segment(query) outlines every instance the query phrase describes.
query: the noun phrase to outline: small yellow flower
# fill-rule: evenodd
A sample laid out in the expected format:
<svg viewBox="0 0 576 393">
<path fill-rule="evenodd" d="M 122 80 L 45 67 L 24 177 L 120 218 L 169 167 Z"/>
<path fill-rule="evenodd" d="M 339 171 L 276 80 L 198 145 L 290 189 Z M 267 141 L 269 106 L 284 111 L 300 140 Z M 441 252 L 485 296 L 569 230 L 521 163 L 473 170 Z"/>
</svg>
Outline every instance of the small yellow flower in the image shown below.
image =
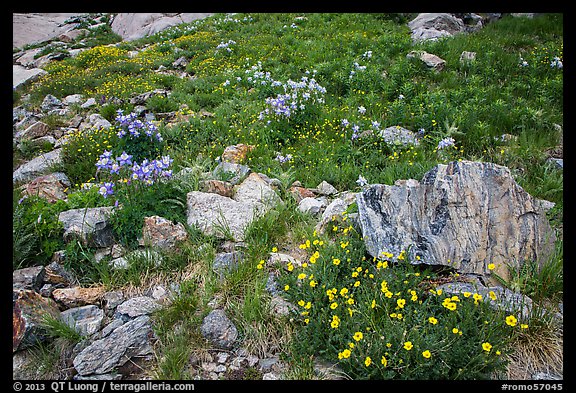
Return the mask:
<svg viewBox="0 0 576 393">
<path fill-rule="evenodd" d="M 516 326 L 517 322 L 517 320 L 515 316 L 513 315 L 508 315 L 510 316 L 506 317 L 506 324 L 513 327 Z"/>
<path fill-rule="evenodd" d="M 341 261 L 339 260 L 341 259 L 333 258 L 332 263 L 337 266 L 338 265 L 339 265 Z"/>
<path fill-rule="evenodd" d="M 495 268 L 495 264 L 491 263 L 489 264 L 488 265 L 488 269 L 490 270 L 494 270 Z"/>
<path fill-rule="evenodd" d="M 315 280 L 311 280 L 309 283 L 310 287 L 313 287 L 317 286 L 317 282 Z"/>
<path fill-rule="evenodd" d="M 292 263 L 288 263 L 287 266 L 287 270 L 291 272 L 292 270 L 293 272 L 294 267 Z"/>
<path fill-rule="evenodd" d="M 377 301 L 373 300 L 372 299 L 371 308 L 375 308 L 376 306 L 376 302 Z"/>
<path fill-rule="evenodd" d="M 390 343 L 386 343 L 386 347 L 389 348 L 393 345 Z"/>
<path fill-rule="evenodd" d="M 352 352 L 348 349 L 345 349 L 345 350 L 341 352 L 338 354 L 338 358 L 340 359 L 344 358 L 345 359 L 350 357 L 351 353 Z"/>
<path fill-rule="evenodd" d="M 373 362 L 372 361 L 370 357 L 366 357 L 364 362 L 366 367 L 371 366 L 369 365 Z"/>
<path fill-rule="evenodd" d="M 330 304 L 330 308 L 333 309 L 334 309 L 338 307 L 338 303 L 336 302 L 334 302 Z"/>
<path fill-rule="evenodd" d="M 427 359 L 431 357 L 431 352 L 428 350 L 426 350 L 422 352 L 422 356 Z"/>
<path fill-rule="evenodd" d="M 274 246 L 272 249 L 272 252 L 275 253 L 278 251 L 277 247 Z"/>
<path fill-rule="evenodd" d="M 528 327 L 528 325 L 526 324 L 521 324 L 520 327 L 522 329 L 527 329 Z"/>
<path fill-rule="evenodd" d="M 409 351 L 410 350 L 413 348 L 413 343 L 412 345 L 411 341 L 407 341 L 406 343 L 405 341 L 403 348 Z"/>
<path fill-rule="evenodd" d="M 458 334 L 459 333 L 459 329 L 457 328 L 453 328 L 452 331 L 454 334 Z"/>
<path fill-rule="evenodd" d="M 304 307 L 306 303 L 305 302 L 304 300 L 299 300 L 298 303 L 299 306 Z"/>
<path fill-rule="evenodd" d="M 490 351 L 492 347 L 492 346 L 489 342 L 485 342 L 483 343 L 482 344 L 482 349 L 487 352 L 491 352 Z"/>
<path fill-rule="evenodd" d="M 340 321 L 339 317 L 335 315 L 333 315 L 331 323 L 331 327 L 334 328 L 338 328 Z"/>
<path fill-rule="evenodd" d="M 429 323 L 433 324 L 434 325 L 438 323 L 438 320 L 434 317 L 429 317 L 428 319 Z"/>
<path fill-rule="evenodd" d="M 359 331 L 355 333 L 353 337 L 354 340 L 358 341 L 362 340 L 363 336 L 362 332 L 359 332 Z"/>
<path fill-rule="evenodd" d="M 397 305 L 399 308 L 403 308 L 406 302 L 406 300 L 404 299 L 398 299 L 397 301 Z"/>
<path fill-rule="evenodd" d="M 355 344 L 351 342 L 349 342 L 348 345 L 350 349 L 353 349 L 355 346 Z"/>
<path fill-rule="evenodd" d="M 381 364 L 385 367 L 386 367 L 388 362 L 386 358 L 383 355 L 381 359 Z"/>
<path fill-rule="evenodd" d="M 308 276 L 304 273 L 300 273 L 297 278 L 302 280 L 306 278 Z"/>
<path fill-rule="evenodd" d="M 490 291 L 488 295 L 489 295 L 489 296 L 492 300 L 496 300 L 497 298 L 495 293 L 493 292 L 495 291 Z"/>
<path fill-rule="evenodd" d="M 501 352 L 498 350 L 494 353 L 499 356 L 501 355 Z"/>
</svg>

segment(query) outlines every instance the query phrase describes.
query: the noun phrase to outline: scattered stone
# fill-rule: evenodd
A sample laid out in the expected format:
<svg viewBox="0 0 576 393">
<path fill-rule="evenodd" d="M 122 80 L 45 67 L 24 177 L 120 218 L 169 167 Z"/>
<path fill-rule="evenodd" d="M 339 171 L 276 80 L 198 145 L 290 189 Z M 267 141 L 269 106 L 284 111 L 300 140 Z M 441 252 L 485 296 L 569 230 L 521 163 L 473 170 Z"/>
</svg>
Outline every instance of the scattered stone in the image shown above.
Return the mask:
<svg viewBox="0 0 576 393">
<path fill-rule="evenodd" d="M 113 269 L 118 270 L 123 270 L 128 269 L 129 265 L 129 263 L 127 259 L 123 257 L 119 257 L 111 260 L 110 260 L 109 264 Z"/>
<path fill-rule="evenodd" d="M 323 195 L 330 196 L 334 195 L 338 193 L 338 190 L 326 181 L 322 181 L 316 188 L 315 190 L 318 194 Z"/>
<path fill-rule="evenodd" d="M 397 125 L 385 128 L 385 129 L 380 131 L 379 136 L 384 139 L 387 144 L 404 146 L 411 145 L 415 146 L 419 145 L 419 141 L 417 137 L 417 134 L 412 131 Z"/>
<path fill-rule="evenodd" d="M 357 196 L 359 218 L 367 250 L 370 255 L 378 257 L 382 252 L 390 252 L 396 256 L 406 250 L 408 260 L 428 264 L 448 266 L 460 272 L 481 275 L 489 274 L 488 264 L 496 264 L 495 273 L 507 280 L 509 276 L 507 264 L 512 262 L 517 269 L 524 260 L 545 261 L 554 248 L 555 236 L 537 200 L 524 191 L 515 181 L 508 168 L 491 163 L 464 161 L 438 165 L 424 175 L 421 182 L 412 179 L 392 185 L 372 185 Z"/>
<path fill-rule="evenodd" d="M 290 194 L 294 196 L 295 200 L 299 203 L 305 198 L 315 198 L 316 194 L 312 191 L 308 189 L 301 186 L 298 186 L 292 185 L 289 190 Z"/>
<path fill-rule="evenodd" d="M 279 253 L 269 253 L 269 257 L 266 263 L 266 267 L 275 267 L 278 265 L 286 269 L 290 262 L 294 267 L 301 267 L 302 264 L 301 261 L 287 254 Z"/>
<path fill-rule="evenodd" d="M 61 318 L 66 324 L 74 329 L 83 336 L 91 336 L 101 329 L 104 318 L 104 312 L 98 307 L 94 305 L 88 305 L 84 306 L 67 309 L 61 313 Z"/>
<path fill-rule="evenodd" d="M 40 155 L 18 167 L 13 173 L 13 183 L 30 181 L 39 176 L 51 172 L 52 166 L 58 165 L 62 162 L 61 153 L 62 149 L 60 148 Z"/>
<path fill-rule="evenodd" d="M 68 286 L 72 285 L 77 282 L 77 280 L 72 273 L 68 271 L 60 264 L 56 262 L 52 262 L 46 266 L 45 271 L 44 278 L 44 282 L 55 285 L 61 285 Z"/>
<path fill-rule="evenodd" d="M 140 241 L 140 246 L 149 245 L 163 249 L 174 249 L 177 243 L 186 240 L 188 237 L 187 231 L 182 223 L 172 223 L 171 221 L 159 216 L 144 217 L 143 237 Z"/>
<path fill-rule="evenodd" d="M 14 270 L 13 273 L 13 289 L 30 290 L 38 291 L 42 285 L 44 280 L 45 272 L 45 268 L 42 266 L 35 266 Z"/>
<path fill-rule="evenodd" d="M 108 129 L 113 125 L 109 121 L 99 114 L 95 113 L 92 114 L 79 125 L 79 130 L 82 131 L 89 129 Z"/>
<path fill-rule="evenodd" d="M 343 370 L 335 363 L 331 363 L 323 361 L 316 359 L 314 362 L 314 371 L 320 380 L 340 380 L 349 379 Z"/>
<path fill-rule="evenodd" d="M 121 315 L 125 315 L 130 318 L 133 318 L 153 313 L 153 312 L 158 310 L 161 306 L 152 298 L 147 296 L 139 296 L 127 300 L 121 304 L 116 307 L 116 314 Z"/>
<path fill-rule="evenodd" d="M 169 92 L 168 90 L 160 89 L 154 89 L 156 90 L 146 92 L 138 95 L 130 99 L 130 103 L 134 105 L 145 105 L 145 104 L 150 98 L 155 97 L 167 97 L 169 96 Z"/>
<path fill-rule="evenodd" d="M 49 135 L 51 128 L 45 123 L 41 121 L 37 121 L 29 126 L 24 130 L 16 133 L 15 138 L 18 142 L 25 139 L 33 139 Z"/>
<path fill-rule="evenodd" d="M 262 380 L 278 380 L 279 378 L 275 373 L 271 372 L 267 372 L 262 375 Z"/>
<path fill-rule="evenodd" d="M 435 70 L 436 71 L 441 71 L 445 68 L 446 61 L 437 56 L 424 51 L 410 51 L 406 57 L 410 59 L 417 59 L 423 62 L 427 67 Z"/>
<path fill-rule="evenodd" d="M 56 109 L 60 109 L 64 106 L 63 105 L 62 101 L 50 94 L 46 95 L 42 102 L 41 107 L 42 111 L 46 112 L 50 112 L 52 110 Z"/>
<path fill-rule="evenodd" d="M 216 309 L 211 311 L 204 319 L 200 329 L 202 335 L 218 348 L 223 349 L 232 349 L 238 337 L 238 332 L 233 323 L 229 320 L 224 311 L 220 309 Z"/>
<path fill-rule="evenodd" d="M 206 234 L 226 238 L 230 235 L 236 241 L 243 241 L 245 228 L 258 216 L 258 212 L 252 204 L 241 203 L 234 200 L 217 194 L 194 191 L 187 194 L 187 224 L 190 226 L 195 226 Z"/>
<path fill-rule="evenodd" d="M 221 156 L 222 161 L 227 162 L 239 164 L 245 160 L 248 153 L 253 150 L 255 146 L 243 144 L 238 144 L 226 147 Z"/>
<path fill-rule="evenodd" d="M 108 220 L 113 211 L 113 207 L 101 207 L 97 208 L 89 208 L 73 209 L 61 212 L 58 219 L 64 225 L 64 240 L 68 242 L 79 237 L 83 244 L 98 247 L 107 247 L 113 245 L 113 235 L 111 226 L 109 224 Z"/>
<path fill-rule="evenodd" d="M 30 196 L 37 196 L 46 199 L 49 203 L 54 203 L 59 200 L 67 200 L 67 190 L 70 186 L 70 182 L 67 176 L 63 173 L 59 172 L 39 176 L 35 178 L 31 181 L 21 186 L 22 194 Z"/>
<path fill-rule="evenodd" d="M 243 259 L 243 252 L 239 251 L 234 251 L 232 252 L 219 253 L 215 255 L 215 257 L 212 266 L 213 271 L 219 274 L 221 278 L 227 273 L 237 268 L 239 264 Z"/>
<path fill-rule="evenodd" d="M 125 300 L 124 295 L 121 291 L 110 291 L 112 292 L 107 292 L 103 294 L 102 298 L 103 308 L 107 316 L 112 316 L 117 306 L 121 304 Z"/>
<path fill-rule="evenodd" d="M 13 90 L 17 90 L 27 84 L 31 83 L 35 81 L 40 77 L 47 74 L 47 72 L 40 68 L 36 68 L 28 69 L 19 65 L 13 65 Z"/>
<path fill-rule="evenodd" d="M 317 224 L 316 223 L 315 230 L 319 233 L 323 233 L 331 222 L 337 219 L 341 219 L 351 203 L 347 203 L 344 199 L 338 198 L 330 203 L 326 208 L 323 213 L 321 218 Z"/>
<path fill-rule="evenodd" d="M 65 309 L 83 306 L 93 304 L 98 304 L 100 301 L 105 291 L 104 287 L 74 287 L 70 288 L 60 288 L 56 289 L 51 293 L 55 301 Z"/>
<path fill-rule="evenodd" d="M 315 198 L 306 197 L 301 200 L 298 205 L 298 210 L 303 213 L 312 215 L 313 216 L 317 216 L 321 211 L 325 204 Z"/>
<path fill-rule="evenodd" d="M 251 173 L 236 189 L 233 198 L 238 202 L 253 206 L 259 213 L 263 213 L 276 204 L 280 203 L 280 198 L 276 192 L 266 183 L 258 173 Z"/>
<path fill-rule="evenodd" d="M 78 104 L 83 100 L 83 95 L 81 94 L 74 94 L 64 97 L 62 100 L 63 105 L 67 105 Z"/>
<path fill-rule="evenodd" d="M 449 37 L 465 31 L 465 27 L 462 20 L 447 13 L 420 13 L 417 17 L 408 23 L 408 26 L 412 32 L 412 38 L 414 43 L 430 40 L 434 41 L 440 38 Z"/>
<path fill-rule="evenodd" d="M 559 158 L 549 157 L 546 161 L 547 163 L 551 163 L 556 169 L 563 169 L 563 158 Z"/>
<path fill-rule="evenodd" d="M 83 109 L 86 109 L 91 107 L 95 105 L 96 105 L 96 100 L 94 98 L 90 98 L 82 104 L 81 105 L 80 107 Z"/>
<path fill-rule="evenodd" d="M 123 365 L 133 357 L 151 353 L 152 349 L 150 341 L 153 335 L 149 316 L 143 315 L 121 325 L 105 337 L 93 342 L 81 351 L 73 360 L 73 365 L 80 376 L 87 376 L 93 374 L 106 374 Z"/>
<path fill-rule="evenodd" d="M 21 289 L 23 290 L 13 289 L 13 352 L 27 348 L 37 343 L 47 339 L 47 332 L 44 323 L 46 317 L 50 317 L 58 320 L 61 316 L 57 306 L 51 299 L 45 298 L 33 290 Z"/>
<path fill-rule="evenodd" d="M 270 304 L 273 315 L 284 316 L 289 316 L 293 312 L 297 311 L 297 308 L 292 304 L 287 301 L 282 297 L 278 295 L 274 295 L 271 299 Z"/>
</svg>

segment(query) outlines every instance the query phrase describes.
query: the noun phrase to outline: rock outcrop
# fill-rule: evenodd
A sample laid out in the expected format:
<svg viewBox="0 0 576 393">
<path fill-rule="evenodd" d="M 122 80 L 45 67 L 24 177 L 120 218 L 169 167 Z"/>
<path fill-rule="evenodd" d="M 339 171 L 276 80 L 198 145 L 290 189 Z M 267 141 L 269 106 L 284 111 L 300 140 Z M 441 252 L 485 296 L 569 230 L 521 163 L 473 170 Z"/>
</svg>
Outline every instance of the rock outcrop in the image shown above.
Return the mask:
<svg viewBox="0 0 576 393">
<path fill-rule="evenodd" d="M 197 19 L 201 19 L 211 15 L 210 13 L 119 13 L 114 18 L 111 24 L 112 31 L 118 34 L 126 41 L 132 41 L 161 31 L 169 27 L 183 23 L 188 23 Z"/>
<path fill-rule="evenodd" d="M 357 196 L 360 223 L 368 252 L 373 256 L 380 256 L 384 251 L 397 255 L 405 250 L 410 262 L 449 266 L 462 273 L 489 275 L 488 264 L 496 264 L 495 273 L 508 280 L 508 264 L 518 268 L 526 259 L 543 263 L 553 250 L 555 236 L 538 200 L 527 193 L 515 182 L 508 168 L 491 163 L 463 161 L 438 165 L 424 175 L 420 183 L 414 179 L 398 181 L 393 186 L 377 184 L 369 187 Z"/>
</svg>

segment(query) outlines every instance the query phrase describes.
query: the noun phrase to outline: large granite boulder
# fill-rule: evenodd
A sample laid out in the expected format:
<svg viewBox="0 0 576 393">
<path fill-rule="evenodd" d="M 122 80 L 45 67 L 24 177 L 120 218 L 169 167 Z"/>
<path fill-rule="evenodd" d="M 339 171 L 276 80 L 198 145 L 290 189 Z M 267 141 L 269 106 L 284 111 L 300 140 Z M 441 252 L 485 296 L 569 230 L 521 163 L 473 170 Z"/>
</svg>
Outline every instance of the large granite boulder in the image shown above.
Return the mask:
<svg viewBox="0 0 576 393">
<path fill-rule="evenodd" d="M 554 249 L 555 236 L 538 199 L 532 197 L 518 185 L 507 167 L 485 162 L 461 161 L 438 165 L 424 175 L 420 182 L 412 179 L 397 181 L 395 185 L 372 185 L 357 195 L 359 219 L 368 252 L 373 256 L 380 256 L 383 251 L 398 255 L 404 250 L 412 263 L 449 266 L 460 272 L 488 276 L 491 272 L 487 265 L 492 264 L 496 266 L 494 272 L 508 280 L 508 265 L 518 268 L 526 260 L 546 261 Z"/>
<path fill-rule="evenodd" d="M 114 18 L 111 24 L 112 31 L 120 35 L 123 40 L 130 41 L 145 37 L 159 32 L 169 27 L 184 23 L 188 23 L 194 20 L 204 18 L 213 14 L 210 13 L 118 13 Z"/>
</svg>

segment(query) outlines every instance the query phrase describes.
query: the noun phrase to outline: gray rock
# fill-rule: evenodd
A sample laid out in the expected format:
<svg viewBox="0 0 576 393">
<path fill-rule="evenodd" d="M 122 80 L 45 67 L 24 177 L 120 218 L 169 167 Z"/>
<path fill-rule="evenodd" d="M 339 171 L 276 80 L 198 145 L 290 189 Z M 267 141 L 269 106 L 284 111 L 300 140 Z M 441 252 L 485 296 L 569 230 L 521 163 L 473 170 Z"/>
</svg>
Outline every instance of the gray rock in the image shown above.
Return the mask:
<svg viewBox="0 0 576 393">
<path fill-rule="evenodd" d="M 563 169 L 563 159 L 561 158 L 548 157 L 547 162 L 551 164 L 553 166 L 558 169 Z"/>
<path fill-rule="evenodd" d="M 96 100 L 93 98 L 89 98 L 89 99 L 82 104 L 81 103 L 81 108 L 84 109 L 89 108 L 95 105 L 96 105 Z"/>
<path fill-rule="evenodd" d="M 13 352 L 30 347 L 40 342 L 46 341 L 48 337 L 47 331 L 44 322 L 46 317 L 50 317 L 58 320 L 60 317 L 60 312 L 55 302 L 51 299 L 43 297 L 33 290 L 21 289 L 13 289 Z"/>
<path fill-rule="evenodd" d="M 81 131 L 92 128 L 99 129 L 106 129 L 111 128 L 112 124 L 102 116 L 96 113 L 90 115 L 85 121 L 80 124 L 79 128 Z"/>
<path fill-rule="evenodd" d="M 323 233 L 328 225 L 336 218 L 342 218 L 348 207 L 351 203 L 347 203 L 343 198 L 337 198 L 328 205 L 324 211 L 320 220 L 316 225 L 315 228 L 318 233 Z"/>
<path fill-rule="evenodd" d="M 420 13 L 417 17 L 408 23 L 408 26 L 412 32 L 412 38 L 414 42 L 419 42 L 427 40 L 436 40 L 443 37 L 449 37 L 465 31 L 465 27 L 462 20 L 448 13 Z"/>
<path fill-rule="evenodd" d="M 148 354 L 152 352 L 150 340 L 153 334 L 149 316 L 143 315 L 127 322 L 113 331 L 107 336 L 93 342 L 81 351 L 73 360 L 73 365 L 80 376 L 87 376 L 93 374 L 106 374 L 123 365 L 133 357 Z"/>
<path fill-rule="evenodd" d="M 359 219 L 367 250 L 370 255 L 378 257 L 383 252 L 389 252 L 397 256 L 404 250 L 412 263 L 448 266 L 461 272 L 489 276 L 488 264 L 492 263 L 496 265 L 495 273 L 505 279 L 510 279 L 506 264 L 511 263 L 518 269 L 522 260 L 532 260 L 545 261 L 553 250 L 555 236 L 537 200 L 524 191 L 515 181 L 508 168 L 490 163 L 462 161 L 438 165 L 424 175 L 420 183 L 415 180 L 401 181 L 392 186 L 386 185 L 373 185 L 357 195 Z"/>
<path fill-rule="evenodd" d="M 33 290 L 38 291 L 42 285 L 43 281 L 44 281 L 45 269 L 43 266 L 35 266 L 14 270 L 13 273 L 13 289 L 22 289 Z"/>
<path fill-rule="evenodd" d="M 163 30 L 169 27 L 183 23 L 188 23 L 194 20 L 204 18 L 213 14 L 210 13 L 118 13 L 114 18 L 111 24 L 112 31 L 121 36 L 123 40 L 130 41 L 154 34 Z"/>
<path fill-rule="evenodd" d="M 29 181 L 41 175 L 49 173 L 53 166 L 60 164 L 62 162 L 61 153 L 62 149 L 59 148 L 52 151 L 42 154 L 28 162 L 23 164 L 13 172 L 13 183 Z"/>
<path fill-rule="evenodd" d="M 476 59 L 476 52 L 464 51 L 463 51 L 459 59 L 460 63 L 465 64 L 467 64 L 475 61 Z"/>
<path fill-rule="evenodd" d="M 138 316 L 150 314 L 162 307 L 152 298 L 147 296 L 139 296 L 127 300 L 121 304 L 116 307 L 116 313 L 118 314 L 125 315 L 131 318 L 140 317 Z"/>
<path fill-rule="evenodd" d="M 62 101 L 50 94 L 46 95 L 42 102 L 41 107 L 42 111 L 47 112 L 48 112 L 55 109 L 61 109 L 63 106 Z"/>
<path fill-rule="evenodd" d="M 329 196 L 334 195 L 338 193 L 338 190 L 326 181 L 322 181 L 317 187 L 315 191 L 319 194 Z"/>
<path fill-rule="evenodd" d="M 115 310 L 117 306 L 121 304 L 124 300 L 124 294 L 120 291 L 111 291 L 104 294 L 102 298 L 103 302 L 103 307 L 106 315 L 111 316 Z"/>
<path fill-rule="evenodd" d="M 81 94 L 73 94 L 67 96 L 62 99 L 62 103 L 65 105 L 77 104 L 81 102 L 83 98 L 83 95 Z"/>
<path fill-rule="evenodd" d="M 419 141 L 417 137 L 417 134 L 412 131 L 397 125 L 385 128 L 385 129 L 380 131 L 378 135 L 388 144 L 393 145 L 399 145 L 403 146 L 412 145 L 416 146 L 419 145 Z"/>
<path fill-rule="evenodd" d="M 255 173 L 251 173 L 237 188 L 232 199 L 242 203 L 255 206 L 260 212 L 264 212 L 269 208 L 281 202 L 278 195 L 266 181 L 261 178 L 259 174 Z"/>
<path fill-rule="evenodd" d="M 410 51 L 406 57 L 410 59 L 417 59 L 421 61 L 429 68 L 439 71 L 443 70 L 445 66 L 446 62 L 439 57 L 433 54 L 423 51 Z"/>
<path fill-rule="evenodd" d="M 69 326 L 73 328 L 83 336 L 90 336 L 99 331 L 102 326 L 104 318 L 104 311 L 95 305 L 88 305 L 69 309 L 62 312 L 61 315 L 62 320 Z"/>
<path fill-rule="evenodd" d="M 40 77 L 47 74 L 45 70 L 38 68 L 27 69 L 19 65 L 13 65 L 13 88 L 15 91 L 26 84 L 31 83 L 35 81 Z"/>
<path fill-rule="evenodd" d="M 109 264 L 113 269 L 118 270 L 123 270 L 128 269 L 129 265 L 129 264 L 128 260 L 124 257 L 119 257 L 111 260 L 110 260 Z"/>
<path fill-rule="evenodd" d="M 192 191 L 187 194 L 187 224 L 190 226 L 195 226 L 206 234 L 225 238 L 230 234 L 235 241 L 243 241 L 245 229 L 255 218 L 259 216 L 259 211 L 254 205 L 246 203 L 238 202 L 230 198 L 211 193 L 207 193 L 196 191 Z"/>
<path fill-rule="evenodd" d="M 83 244 L 98 247 L 107 247 L 113 245 L 113 238 L 112 229 L 109 224 L 108 220 L 113 211 L 113 207 L 101 207 L 99 208 L 71 209 L 60 213 L 58 219 L 64 225 L 64 240 L 67 242 L 75 238 L 80 238 Z"/>
<path fill-rule="evenodd" d="M 211 311 L 204 319 L 200 328 L 201 334 L 207 339 L 216 347 L 222 349 L 232 349 L 238 337 L 238 331 L 234 324 L 229 320 L 224 311 L 220 309 L 216 309 Z"/>
<path fill-rule="evenodd" d="M 46 136 L 50 133 L 51 129 L 48 125 L 41 121 L 37 121 L 29 126 L 25 130 L 17 132 L 14 138 L 18 141 L 25 139 L 33 139 Z"/>
<path fill-rule="evenodd" d="M 69 286 L 77 283 L 76 277 L 70 272 L 64 268 L 65 267 L 55 261 L 48 264 L 45 268 L 44 282 L 55 285 L 60 285 Z"/>
<path fill-rule="evenodd" d="M 313 216 L 319 215 L 321 211 L 324 206 L 324 203 L 315 198 L 307 197 L 301 200 L 298 205 L 298 210 L 305 214 L 309 214 Z"/>
<path fill-rule="evenodd" d="M 237 268 L 240 263 L 242 262 L 244 254 L 240 251 L 232 251 L 234 252 L 219 253 L 215 255 L 214 260 L 212 267 L 213 271 L 217 273 L 222 277 L 227 273 Z"/>
</svg>

